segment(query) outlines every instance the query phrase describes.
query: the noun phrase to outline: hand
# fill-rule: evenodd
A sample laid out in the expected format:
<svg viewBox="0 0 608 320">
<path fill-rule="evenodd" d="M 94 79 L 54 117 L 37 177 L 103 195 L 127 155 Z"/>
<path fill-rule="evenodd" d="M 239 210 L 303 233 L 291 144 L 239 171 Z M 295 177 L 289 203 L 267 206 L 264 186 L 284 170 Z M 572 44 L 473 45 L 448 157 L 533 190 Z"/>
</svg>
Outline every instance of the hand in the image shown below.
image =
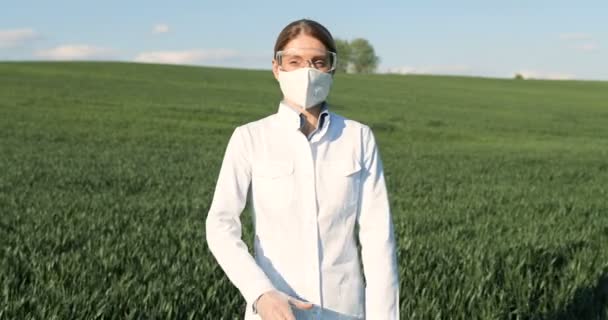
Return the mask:
<svg viewBox="0 0 608 320">
<path fill-rule="evenodd" d="M 257 312 L 263 320 L 296 320 L 291 309 L 290 304 L 297 308 L 304 310 L 308 310 L 313 308 L 313 304 L 299 300 L 284 293 L 276 290 L 265 292 L 257 301 L 256 306 Z"/>
</svg>

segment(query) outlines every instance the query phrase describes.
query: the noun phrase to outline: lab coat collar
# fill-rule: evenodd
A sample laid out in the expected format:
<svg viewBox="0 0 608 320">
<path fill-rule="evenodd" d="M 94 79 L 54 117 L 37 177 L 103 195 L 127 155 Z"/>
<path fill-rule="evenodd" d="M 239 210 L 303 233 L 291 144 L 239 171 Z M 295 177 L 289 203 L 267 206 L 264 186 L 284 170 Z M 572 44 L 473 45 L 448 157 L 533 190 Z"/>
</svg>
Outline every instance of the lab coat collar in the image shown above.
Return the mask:
<svg viewBox="0 0 608 320">
<path fill-rule="evenodd" d="M 295 129 L 296 130 L 301 128 L 301 112 L 283 101 L 281 101 L 277 112 L 279 120 L 282 124 L 291 129 Z M 330 114 L 328 110 L 328 105 L 324 101 L 321 107 L 321 112 L 319 116 L 319 121 L 323 115 L 323 114 L 327 114 L 324 126 L 327 126 L 329 123 Z"/>
</svg>

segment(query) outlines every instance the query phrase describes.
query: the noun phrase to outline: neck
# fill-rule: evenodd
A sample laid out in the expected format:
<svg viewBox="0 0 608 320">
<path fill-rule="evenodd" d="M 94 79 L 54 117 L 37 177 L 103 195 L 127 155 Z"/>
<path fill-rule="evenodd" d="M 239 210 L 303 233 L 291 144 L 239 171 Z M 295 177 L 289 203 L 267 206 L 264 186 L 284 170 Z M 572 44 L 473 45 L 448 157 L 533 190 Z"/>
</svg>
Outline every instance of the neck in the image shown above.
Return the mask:
<svg viewBox="0 0 608 320">
<path fill-rule="evenodd" d="M 309 108 L 304 108 L 286 99 L 283 101 L 292 108 L 300 112 L 304 119 L 303 127 L 301 129 L 303 133 L 307 134 L 313 131 L 318 125 L 318 121 L 321 110 L 322 103 Z"/>
<path fill-rule="evenodd" d="M 321 112 L 321 109 L 322 103 L 319 104 L 309 108 L 305 108 L 296 104 L 291 101 L 287 99 L 284 99 L 284 102 L 293 109 L 301 113 L 307 118 L 314 117 L 314 118 L 318 118 Z"/>
</svg>

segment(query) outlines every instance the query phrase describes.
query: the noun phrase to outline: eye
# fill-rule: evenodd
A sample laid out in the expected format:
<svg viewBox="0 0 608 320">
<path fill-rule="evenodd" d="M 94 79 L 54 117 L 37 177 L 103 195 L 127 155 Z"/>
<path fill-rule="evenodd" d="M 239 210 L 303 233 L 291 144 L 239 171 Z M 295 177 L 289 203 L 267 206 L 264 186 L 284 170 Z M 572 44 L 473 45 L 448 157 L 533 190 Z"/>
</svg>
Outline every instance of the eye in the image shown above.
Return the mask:
<svg viewBox="0 0 608 320">
<path fill-rule="evenodd" d="M 293 56 L 285 58 L 285 62 L 288 64 L 292 65 L 301 64 L 302 59 L 296 56 Z"/>
<path fill-rule="evenodd" d="M 327 64 L 325 60 L 316 60 L 315 62 L 314 60 L 314 65 L 319 68 L 325 67 Z"/>
</svg>

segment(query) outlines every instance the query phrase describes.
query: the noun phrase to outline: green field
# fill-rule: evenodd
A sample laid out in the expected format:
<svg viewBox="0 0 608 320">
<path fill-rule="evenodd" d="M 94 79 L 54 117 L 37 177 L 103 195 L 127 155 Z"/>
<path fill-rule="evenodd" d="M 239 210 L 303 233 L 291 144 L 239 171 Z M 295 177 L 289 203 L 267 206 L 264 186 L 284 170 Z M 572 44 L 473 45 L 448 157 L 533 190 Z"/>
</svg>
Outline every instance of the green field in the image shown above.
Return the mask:
<svg viewBox="0 0 608 320">
<path fill-rule="evenodd" d="M 205 244 L 204 225 L 226 143 L 234 127 L 276 112 L 281 92 L 270 72 L 122 63 L 82 63 L 0 63 L 0 319 L 238 319 L 243 315 L 244 301 L 216 264 Z M 382 155 L 397 234 L 401 287 L 401 312 L 404 319 L 608 319 L 608 82 L 506 80 L 459 77 L 376 75 L 337 75 L 330 101 L 332 110 L 373 127 Z M 252 228 L 248 211 L 243 216 L 246 242 L 252 243 Z"/>
</svg>

